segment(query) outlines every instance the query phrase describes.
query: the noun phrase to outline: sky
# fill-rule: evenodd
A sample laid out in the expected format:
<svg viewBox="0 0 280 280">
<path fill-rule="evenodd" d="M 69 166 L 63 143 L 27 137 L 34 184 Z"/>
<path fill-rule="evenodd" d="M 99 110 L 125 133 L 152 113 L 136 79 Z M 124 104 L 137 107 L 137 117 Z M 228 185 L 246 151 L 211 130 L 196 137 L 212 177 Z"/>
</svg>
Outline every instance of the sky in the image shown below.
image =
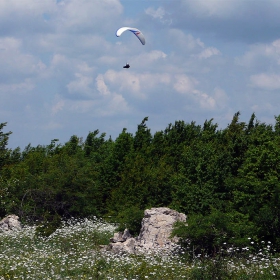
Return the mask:
<svg viewBox="0 0 280 280">
<path fill-rule="evenodd" d="M 181 119 L 188 123 L 194 121 L 200 125 L 213 118 L 219 129 L 226 128 L 235 113 L 240 112 L 240 121 L 248 122 L 253 112 L 261 123 L 275 124 L 274 117 L 280 114 L 280 0 L 93 0 L 1 0 L 0 5 L 0 123 L 8 122 L 3 132 L 11 131 L 8 147 L 13 149 L 17 147 L 24 149 L 29 143 L 33 146 L 50 144 L 52 139 L 59 139 L 59 143 L 64 144 L 74 135 L 85 139 L 89 132 L 98 130 L 115 140 L 125 127 L 128 132 L 135 133 L 137 126 L 145 117 L 149 118 L 147 125 L 153 133 L 165 129 L 169 124 Z M 139 28 L 145 36 L 146 44 L 142 45 L 135 35 L 128 31 L 116 38 L 115 31 L 124 26 Z M 130 65 L 130 69 L 122 69 L 127 61 Z"/>
</svg>

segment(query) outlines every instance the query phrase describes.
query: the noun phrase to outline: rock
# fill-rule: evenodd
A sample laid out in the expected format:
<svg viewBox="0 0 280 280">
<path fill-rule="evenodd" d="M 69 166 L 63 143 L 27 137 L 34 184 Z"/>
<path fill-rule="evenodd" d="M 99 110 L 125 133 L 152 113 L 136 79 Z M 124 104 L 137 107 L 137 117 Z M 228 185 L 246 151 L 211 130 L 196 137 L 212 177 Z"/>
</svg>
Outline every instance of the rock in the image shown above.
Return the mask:
<svg viewBox="0 0 280 280">
<path fill-rule="evenodd" d="M 132 237 L 128 229 L 125 229 L 123 235 L 122 234 L 122 239 L 126 241 L 127 239 L 132 238 Z"/>
<path fill-rule="evenodd" d="M 173 224 L 178 221 L 186 222 L 186 215 L 165 207 L 159 208 L 153 208 L 145 210 L 140 233 L 138 239 L 139 244 L 147 249 L 156 248 L 170 247 L 171 246 L 178 241 L 176 238 L 171 239 L 170 237 L 173 228 Z"/>
<path fill-rule="evenodd" d="M 135 238 L 132 238 L 127 228 L 124 232 L 115 233 L 113 238 L 110 239 L 111 243 L 110 242 L 109 248 L 112 252 L 120 254 L 123 253 L 139 253 L 144 251 L 161 250 L 165 250 L 172 251 L 178 247 L 177 244 L 178 240 L 176 237 L 171 239 L 170 235 L 171 235 L 174 223 L 178 221 L 186 222 L 186 215 L 165 207 L 158 208 L 154 208 L 148 209 L 144 211 L 144 217 L 141 224 L 141 230 L 139 236 Z"/>
<path fill-rule="evenodd" d="M 0 222 L 0 231 L 18 230 L 22 229 L 21 222 L 20 224 L 19 217 L 15 215 L 8 215 L 7 217 L 3 218 Z"/>
<path fill-rule="evenodd" d="M 131 234 L 130 234 L 128 229 L 125 229 L 123 233 L 122 232 L 118 232 L 114 234 L 113 238 L 110 239 L 111 242 L 115 243 L 120 242 L 124 242 L 128 239 L 132 237 Z"/>
<path fill-rule="evenodd" d="M 109 250 L 116 254 L 120 254 L 127 253 L 131 254 L 136 252 L 136 244 L 137 242 L 135 238 L 130 238 L 123 242 L 111 243 L 109 246 Z"/>
<path fill-rule="evenodd" d="M 111 238 L 110 237 L 110 242 L 115 243 L 119 242 L 123 242 L 122 237 L 123 233 L 122 232 L 118 232 L 113 234 L 115 235 Z"/>
</svg>

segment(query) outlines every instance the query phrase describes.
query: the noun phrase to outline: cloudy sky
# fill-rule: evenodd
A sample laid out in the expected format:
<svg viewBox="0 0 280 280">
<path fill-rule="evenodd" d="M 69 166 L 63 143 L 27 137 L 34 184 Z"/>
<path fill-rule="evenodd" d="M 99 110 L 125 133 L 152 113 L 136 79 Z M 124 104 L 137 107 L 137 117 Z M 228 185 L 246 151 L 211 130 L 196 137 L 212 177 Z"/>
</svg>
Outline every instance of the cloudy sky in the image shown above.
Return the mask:
<svg viewBox="0 0 280 280">
<path fill-rule="evenodd" d="M 144 117 L 149 116 L 148 125 L 152 132 L 163 130 L 171 123 L 181 120 L 203 124 L 205 120 L 214 119 L 221 129 L 225 128 L 231 120 L 234 113 L 241 111 L 241 120 L 247 122 L 254 111 L 259 121 L 274 125 L 274 116 L 280 114 L 280 1 L 274 0 L 101 0 L 0 0 L 0 122 L 8 122 L 3 132 L 12 131 L 9 142 L 9 148 L 43 145 L 47 145 L 56 137 L 63 145 L 73 135 L 85 138 L 89 132 L 98 129 L 115 139 L 124 127 L 133 134 Z M 137 27 L 142 31 L 146 39 L 146 46 L 142 45 L 132 33 L 126 32 L 120 37 L 115 36 L 116 29 L 123 26 Z M 130 70 L 121 68 L 127 62 L 131 64 Z"/>
</svg>

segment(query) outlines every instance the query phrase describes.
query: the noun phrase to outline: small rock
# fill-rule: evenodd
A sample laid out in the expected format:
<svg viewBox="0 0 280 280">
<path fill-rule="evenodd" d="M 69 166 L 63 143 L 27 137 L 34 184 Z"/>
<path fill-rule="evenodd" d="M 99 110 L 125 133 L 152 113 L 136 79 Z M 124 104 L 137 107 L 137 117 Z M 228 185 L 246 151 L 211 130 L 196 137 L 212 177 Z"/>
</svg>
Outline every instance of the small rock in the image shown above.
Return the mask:
<svg viewBox="0 0 280 280">
<path fill-rule="evenodd" d="M 8 215 L 7 217 L 3 218 L 0 222 L 0 231 L 18 230 L 21 230 L 22 228 L 21 224 L 19 220 L 19 217 L 15 215 Z"/>
</svg>

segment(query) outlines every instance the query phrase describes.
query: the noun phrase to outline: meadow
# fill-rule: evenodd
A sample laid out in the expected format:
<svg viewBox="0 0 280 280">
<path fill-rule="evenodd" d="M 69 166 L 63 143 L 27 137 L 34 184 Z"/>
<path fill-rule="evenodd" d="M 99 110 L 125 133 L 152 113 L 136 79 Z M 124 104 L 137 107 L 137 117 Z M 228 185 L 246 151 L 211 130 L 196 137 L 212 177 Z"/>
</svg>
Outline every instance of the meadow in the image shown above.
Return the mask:
<svg viewBox="0 0 280 280">
<path fill-rule="evenodd" d="M 141 255 L 117 255 L 107 251 L 101 250 L 101 245 L 109 244 L 109 239 L 116 230 L 116 226 L 99 219 L 92 218 L 80 220 L 73 219 L 66 221 L 53 233 L 48 238 L 36 233 L 36 226 L 26 226 L 20 231 L 13 231 L 6 233 L 0 233 L 0 279 L 105 279 L 109 280 L 156 279 L 205 279 L 255 279 L 280 279 L 280 259 L 272 252 L 271 243 L 263 244 L 262 249 L 252 249 L 253 241 L 248 238 L 248 246 L 243 248 L 228 248 L 213 258 L 198 255 L 194 257 L 189 249 L 182 249 L 178 255 L 159 252 L 151 252 Z"/>
</svg>

